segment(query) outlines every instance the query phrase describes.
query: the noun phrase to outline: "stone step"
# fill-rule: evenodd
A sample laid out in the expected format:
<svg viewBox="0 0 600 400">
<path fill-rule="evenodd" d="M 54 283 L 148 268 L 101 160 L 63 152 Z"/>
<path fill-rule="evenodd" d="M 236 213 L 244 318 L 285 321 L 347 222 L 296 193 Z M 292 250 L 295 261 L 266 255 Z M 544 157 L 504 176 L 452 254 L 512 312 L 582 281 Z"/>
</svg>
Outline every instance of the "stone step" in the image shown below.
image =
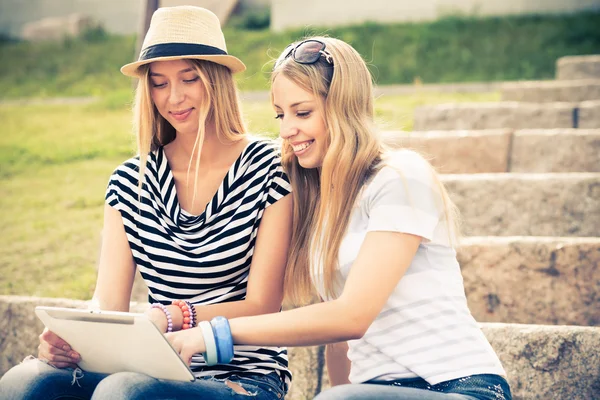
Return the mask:
<svg viewBox="0 0 600 400">
<path fill-rule="evenodd" d="M 458 252 L 458 259 L 461 267 L 470 309 L 477 320 L 483 322 L 508 322 L 534 324 L 600 326 L 600 238 L 590 237 L 518 237 L 467 237 L 462 239 Z M 147 302 L 147 287 L 139 275 L 135 283 L 132 300 L 142 303 Z"/>
<path fill-rule="evenodd" d="M 497 323 L 481 323 L 482 330 L 503 363 L 515 400 L 544 399 L 592 399 L 596 395 L 600 378 L 600 355 L 597 351 L 600 340 L 600 328 L 595 327 L 507 324 Z M 39 335 L 44 327 L 32 311 L 37 305 L 85 308 L 87 303 L 76 300 L 12 296 L 0 296 L 0 335 L 3 339 L 0 343 L 0 375 L 30 354 L 36 354 Z M 300 347 L 288 349 L 291 369 L 294 377 L 292 388 L 286 399 L 295 400 L 310 398 L 329 386 L 327 379 L 322 347 Z M 132 311 L 141 312 L 148 308 L 148 304 L 133 304 Z"/>
<path fill-rule="evenodd" d="M 392 149 L 407 148 L 416 150 L 431 162 L 438 172 L 459 174 L 472 173 L 485 173 L 508 172 L 508 159 L 513 131 L 506 129 L 501 130 L 462 131 L 416 131 L 412 132 L 396 131 L 382 132 L 384 143 Z"/>
<path fill-rule="evenodd" d="M 480 323 L 481 329 L 503 364 L 514 400 L 556 400 L 595 399 L 600 381 L 600 356 L 596 350 L 600 341 L 600 327 L 590 327 L 517 324 L 509 323 Z M 311 399 L 322 390 L 330 387 L 324 357 L 324 347 L 307 347 L 289 348 L 288 352 L 294 379 L 291 391 L 285 399 L 296 400 Z"/>
<path fill-rule="evenodd" d="M 600 173 L 554 173 L 542 174 L 501 173 L 497 174 L 469 174 L 441 175 L 441 179 L 447 187 L 451 197 L 461 212 L 462 222 L 462 233 L 466 236 L 546 236 L 569 237 L 600 237 Z M 136 301 L 147 301 L 147 289 L 138 273 L 132 296 Z"/>
<path fill-rule="evenodd" d="M 600 79 L 588 79 L 586 80 L 546 81 L 527 81 L 506 83 L 502 85 L 501 94 L 502 101 L 511 101 L 541 103 L 554 102 L 569 102 L 576 103 L 584 101 L 600 100 Z"/>
<path fill-rule="evenodd" d="M 600 326 L 600 238 L 562 237 L 467 237 L 462 239 L 458 252 L 458 257 L 464 279 L 466 293 L 471 311 L 477 320 L 483 322 L 507 322 L 537 324 Z M 147 287 L 138 273 L 132 295 L 132 300 L 143 303 L 147 301 Z"/>
<path fill-rule="evenodd" d="M 561 80 L 582 79 L 600 79 L 600 55 L 588 55 L 586 56 L 567 56 L 559 58 L 556 62 L 556 78 Z"/>
<path fill-rule="evenodd" d="M 469 237 L 463 239 L 457 253 L 463 276 L 469 307 L 476 320 L 482 322 L 506 322 L 534 324 L 600 326 L 600 238 L 538 237 Z"/>
<path fill-rule="evenodd" d="M 579 104 L 578 108 L 575 111 L 575 128 L 585 129 L 589 129 L 600 128 L 600 101 L 587 101 Z"/>
<path fill-rule="evenodd" d="M 463 234 L 467 236 L 563 236 L 600 237 L 600 173 L 559 173 L 537 174 L 505 173 L 503 174 L 480 174 L 442 175 L 442 179 L 462 215 L 463 227 Z"/>
<path fill-rule="evenodd" d="M 579 103 L 537 103 L 515 102 L 465 103 L 456 103 L 416 107 L 414 117 L 414 130 L 419 131 L 442 130 L 470 130 L 493 129 L 539 129 L 580 128 L 589 129 L 600 128 L 600 101 L 587 101 Z"/>
<path fill-rule="evenodd" d="M 513 132 L 509 168 L 509 172 L 600 172 L 600 129 L 556 129 L 554 130 L 522 130 Z"/>
<path fill-rule="evenodd" d="M 520 130 L 516 131 L 505 129 L 504 130 L 458 131 L 416 131 L 412 132 L 396 131 L 383 132 L 384 141 L 390 148 L 411 148 L 423 154 L 436 168 L 441 173 L 459 174 L 472 173 L 523 172 L 600 172 L 600 129 L 593 130 L 573 129 L 538 130 Z"/>
</svg>

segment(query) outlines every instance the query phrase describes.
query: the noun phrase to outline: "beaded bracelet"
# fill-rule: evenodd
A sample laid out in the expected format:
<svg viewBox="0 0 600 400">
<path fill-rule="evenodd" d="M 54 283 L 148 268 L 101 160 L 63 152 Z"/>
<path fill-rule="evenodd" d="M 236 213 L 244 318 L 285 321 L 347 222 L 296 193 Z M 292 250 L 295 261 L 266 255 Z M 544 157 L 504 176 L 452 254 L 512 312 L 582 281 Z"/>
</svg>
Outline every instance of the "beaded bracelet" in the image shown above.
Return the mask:
<svg viewBox="0 0 600 400">
<path fill-rule="evenodd" d="M 218 364 L 227 364 L 233 359 L 234 355 L 233 339 L 227 318 L 221 316 L 217 316 L 210 321 L 211 326 L 214 333 L 217 351 Z"/>
<path fill-rule="evenodd" d="M 186 301 L 186 302 L 190 308 L 191 314 L 192 319 L 193 317 L 193 323 L 192 327 L 194 327 L 198 325 L 198 319 L 196 311 L 196 307 L 192 304 L 191 303 Z"/>
<path fill-rule="evenodd" d="M 173 327 L 172 316 L 167 307 L 160 303 L 153 303 L 150 308 L 160 308 L 164 313 L 167 319 L 167 331 L 165 332 L 171 332 L 173 331 Z"/>
<path fill-rule="evenodd" d="M 181 329 L 183 330 L 192 328 L 196 326 L 197 321 L 195 308 L 190 302 L 181 300 L 176 300 L 171 303 L 177 306 L 181 309 L 183 317 L 182 327 Z"/>
<path fill-rule="evenodd" d="M 205 361 L 208 366 L 212 366 L 218 364 L 218 359 L 216 343 L 214 333 L 211 324 L 207 321 L 201 321 L 198 326 L 201 330 L 205 344 L 206 350 L 203 354 Z"/>
</svg>

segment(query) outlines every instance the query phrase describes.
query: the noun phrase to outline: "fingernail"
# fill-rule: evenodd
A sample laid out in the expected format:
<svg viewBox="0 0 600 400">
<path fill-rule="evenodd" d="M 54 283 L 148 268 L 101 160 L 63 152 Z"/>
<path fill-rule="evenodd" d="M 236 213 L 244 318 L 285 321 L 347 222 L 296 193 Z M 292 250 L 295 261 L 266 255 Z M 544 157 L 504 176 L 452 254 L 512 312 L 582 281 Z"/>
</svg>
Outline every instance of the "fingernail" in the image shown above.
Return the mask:
<svg viewBox="0 0 600 400">
<path fill-rule="evenodd" d="M 65 345 L 62 347 L 64 351 L 69 351 L 70 349 L 71 348 L 67 345 Z"/>
<path fill-rule="evenodd" d="M 79 354 L 75 352 L 71 352 L 70 355 L 71 358 L 77 359 L 79 358 Z"/>
</svg>

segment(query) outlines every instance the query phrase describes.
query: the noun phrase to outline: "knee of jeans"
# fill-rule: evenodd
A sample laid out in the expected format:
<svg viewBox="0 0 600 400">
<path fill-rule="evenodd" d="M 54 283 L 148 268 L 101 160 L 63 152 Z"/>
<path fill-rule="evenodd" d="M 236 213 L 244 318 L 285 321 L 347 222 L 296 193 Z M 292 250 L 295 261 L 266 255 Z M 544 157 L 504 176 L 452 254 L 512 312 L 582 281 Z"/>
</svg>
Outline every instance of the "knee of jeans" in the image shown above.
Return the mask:
<svg viewBox="0 0 600 400">
<path fill-rule="evenodd" d="M 129 372 L 118 372 L 110 375 L 100 381 L 93 394 L 92 400 L 108 400 L 129 399 L 133 400 L 145 398 L 144 391 L 148 389 L 156 380 L 144 374 Z"/>
<path fill-rule="evenodd" d="M 12 368 L 3 375 L 0 380 L 0 393 L 25 393 L 30 392 L 43 391 L 46 385 L 52 385 L 55 379 L 62 375 L 67 379 L 72 372 L 65 370 L 60 370 L 34 358 L 30 358 L 25 360 L 21 363 Z"/>
</svg>

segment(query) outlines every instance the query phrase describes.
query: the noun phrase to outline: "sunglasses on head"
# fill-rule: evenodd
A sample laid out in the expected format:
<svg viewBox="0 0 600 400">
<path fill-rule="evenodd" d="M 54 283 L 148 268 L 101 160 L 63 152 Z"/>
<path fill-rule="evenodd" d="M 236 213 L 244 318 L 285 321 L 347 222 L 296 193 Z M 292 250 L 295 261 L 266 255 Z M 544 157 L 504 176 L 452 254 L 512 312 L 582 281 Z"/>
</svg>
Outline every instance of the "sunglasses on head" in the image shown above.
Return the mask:
<svg viewBox="0 0 600 400">
<path fill-rule="evenodd" d="M 320 41 L 312 39 L 306 40 L 296 44 L 292 44 L 287 47 L 275 63 L 273 69 L 277 68 L 284 60 L 291 56 L 294 61 L 301 64 L 311 64 L 315 63 L 323 56 L 328 63 L 333 65 L 333 59 L 330 53 L 326 51 L 325 52 L 326 44 Z"/>
</svg>

